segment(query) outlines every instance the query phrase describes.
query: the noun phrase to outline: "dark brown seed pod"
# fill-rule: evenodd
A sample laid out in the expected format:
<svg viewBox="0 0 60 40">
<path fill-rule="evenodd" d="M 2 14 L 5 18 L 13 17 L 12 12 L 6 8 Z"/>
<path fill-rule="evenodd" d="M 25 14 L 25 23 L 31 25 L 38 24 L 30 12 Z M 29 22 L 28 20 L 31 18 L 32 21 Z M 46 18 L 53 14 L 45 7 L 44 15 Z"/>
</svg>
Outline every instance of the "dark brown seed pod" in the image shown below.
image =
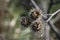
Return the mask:
<svg viewBox="0 0 60 40">
<path fill-rule="evenodd" d="M 30 13 L 32 14 L 30 15 L 32 19 L 37 19 L 39 17 L 40 13 L 38 11 L 34 11 Z"/>
<path fill-rule="evenodd" d="M 35 22 L 32 26 L 32 30 L 35 31 L 39 31 L 41 29 L 42 25 L 40 22 Z"/>
<path fill-rule="evenodd" d="M 22 26 L 27 27 L 29 26 L 31 22 L 30 21 L 28 17 L 22 17 L 21 24 Z"/>
</svg>

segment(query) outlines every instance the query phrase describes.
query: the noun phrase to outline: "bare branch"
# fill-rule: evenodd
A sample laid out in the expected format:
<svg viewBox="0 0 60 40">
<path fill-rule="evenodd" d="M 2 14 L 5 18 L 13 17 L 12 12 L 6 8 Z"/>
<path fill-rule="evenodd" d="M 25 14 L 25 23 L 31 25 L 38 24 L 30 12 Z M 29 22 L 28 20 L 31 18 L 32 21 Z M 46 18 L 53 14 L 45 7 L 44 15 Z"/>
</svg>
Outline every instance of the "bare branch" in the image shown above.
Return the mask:
<svg viewBox="0 0 60 40">
<path fill-rule="evenodd" d="M 52 9 L 53 4 L 53 0 L 50 0 L 49 6 L 47 11 L 48 15 L 50 12 L 51 7 Z"/>
<path fill-rule="evenodd" d="M 37 4 L 36 4 L 34 0 L 31 0 L 32 4 L 34 5 L 36 9 L 40 10 L 40 9 Z"/>
<path fill-rule="evenodd" d="M 52 22 L 49 21 L 48 23 L 50 27 L 54 32 L 57 36 L 59 40 L 60 40 L 60 33 L 58 29 L 54 26 Z"/>
<path fill-rule="evenodd" d="M 47 21 L 47 22 L 51 20 L 53 17 L 54 16 L 59 12 L 60 12 L 60 9 L 58 10 L 52 14 L 48 20 Z"/>
</svg>

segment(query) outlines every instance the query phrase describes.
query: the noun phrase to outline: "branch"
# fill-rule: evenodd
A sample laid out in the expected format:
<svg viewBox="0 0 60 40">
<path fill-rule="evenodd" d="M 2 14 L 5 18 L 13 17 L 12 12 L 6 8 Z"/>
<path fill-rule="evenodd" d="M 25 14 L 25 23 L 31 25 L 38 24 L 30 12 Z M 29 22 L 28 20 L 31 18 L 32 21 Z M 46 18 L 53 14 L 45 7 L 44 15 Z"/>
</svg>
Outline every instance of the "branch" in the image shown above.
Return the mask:
<svg viewBox="0 0 60 40">
<path fill-rule="evenodd" d="M 50 2 L 47 12 L 48 15 L 50 12 L 50 10 L 53 4 L 53 0 L 50 0 Z"/>
<path fill-rule="evenodd" d="M 34 5 L 36 9 L 40 10 L 40 9 L 37 4 L 36 4 L 34 0 L 31 0 L 32 4 Z"/>
<path fill-rule="evenodd" d="M 60 9 L 58 10 L 51 15 L 47 21 L 47 22 L 51 20 L 53 17 L 54 16 L 59 12 L 60 12 Z"/>
<path fill-rule="evenodd" d="M 49 21 L 48 23 L 51 29 L 54 31 L 58 38 L 60 40 L 60 33 L 58 29 Z"/>
</svg>

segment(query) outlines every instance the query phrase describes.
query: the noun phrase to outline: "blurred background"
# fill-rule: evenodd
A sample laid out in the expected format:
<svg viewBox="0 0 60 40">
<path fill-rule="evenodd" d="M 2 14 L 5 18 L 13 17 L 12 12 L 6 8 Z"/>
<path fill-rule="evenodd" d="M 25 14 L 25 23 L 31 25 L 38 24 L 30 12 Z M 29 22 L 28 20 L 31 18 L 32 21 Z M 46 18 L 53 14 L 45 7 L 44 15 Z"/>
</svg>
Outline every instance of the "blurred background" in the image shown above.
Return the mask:
<svg viewBox="0 0 60 40">
<path fill-rule="evenodd" d="M 30 31 L 30 30 L 29 26 L 28 28 L 22 28 L 21 23 L 20 25 L 21 16 L 28 15 L 29 11 L 34 7 L 30 1 L 31 0 L 0 0 L 0 40 L 31 40 L 32 35 Z M 60 2 L 59 4 L 60 0 L 53 0 L 54 4 L 56 1 L 56 5 L 55 3 L 50 9 L 50 12 L 48 13 L 53 13 L 57 10 L 60 9 Z M 52 20 L 56 27 L 60 30 L 60 14 L 59 14 L 55 16 Z M 57 39 L 54 33 L 51 31 L 52 35 L 51 33 L 52 37 L 51 35 L 52 40 L 57 40 Z M 41 1 L 39 0 L 35 0 L 35 2 L 38 3 L 36 4 L 40 6 Z M 48 3 L 50 3 L 50 0 L 49 1 Z"/>
</svg>

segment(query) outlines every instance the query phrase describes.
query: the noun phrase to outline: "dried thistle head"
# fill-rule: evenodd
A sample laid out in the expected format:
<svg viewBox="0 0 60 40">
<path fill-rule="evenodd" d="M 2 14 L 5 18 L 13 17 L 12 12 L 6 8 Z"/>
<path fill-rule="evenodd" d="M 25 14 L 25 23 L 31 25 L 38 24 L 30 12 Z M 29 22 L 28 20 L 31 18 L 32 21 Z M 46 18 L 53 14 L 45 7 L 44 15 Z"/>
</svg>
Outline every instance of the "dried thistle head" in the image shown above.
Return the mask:
<svg viewBox="0 0 60 40">
<path fill-rule="evenodd" d="M 32 9 L 30 13 L 30 17 L 33 19 L 37 19 L 41 14 L 40 14 L 39 10 L 35 9 Z"/>
<path fill-rule="evenodd" d="M 30 22 L 29 18 L 24 16 L 24 18 L 23 16 L 21 22 L 22 26 L 27 27 L 29 26 L 31 22 Z"/>
<path fill-rule="evenodd" d="M 35 22 L 32 26 L 32 30 L 35 31 L 39 31 L 41 28 L 42 27 L 42 23 L 40 22 Z"/>
</svg>

